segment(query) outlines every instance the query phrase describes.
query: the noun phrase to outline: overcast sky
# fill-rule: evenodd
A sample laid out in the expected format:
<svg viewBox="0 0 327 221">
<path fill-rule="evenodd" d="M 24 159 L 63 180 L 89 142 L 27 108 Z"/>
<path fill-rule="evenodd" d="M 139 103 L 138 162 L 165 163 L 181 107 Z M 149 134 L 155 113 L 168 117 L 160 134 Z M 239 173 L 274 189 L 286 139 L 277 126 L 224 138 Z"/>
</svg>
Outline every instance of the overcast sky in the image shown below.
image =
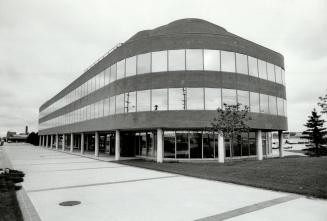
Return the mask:
<svg viewBox="0 0 327 221">
<path fill-rule="evenodd" d="M 157 27 L 182 18 L 202 18 L 225 28 L 230 32 L 274 50 L 283 54 L 285 58 L 287 98 L 288 102 L 288 122 L 290 131 L 301 131 L 309 113 L 316 105 L 319 96 L 323 96 L 327 91 L 327 0 L 271 0 L 241 1 L 199 0 L 139 0 L 135 1 L 119 0 L 112 1 L 108 0 L 77 1 L 59 0 L 0 0 L 0 135 L 4 135 L 9 130 L 23 133 L 25 125 L 29 125 L 30 131 L 38 131 L 38 109 L 41 104 L 57 93 L 80 75 L 83 70 L 103 54 L 120 42 L 124 42 L 138 31 Z"/>
</svg>

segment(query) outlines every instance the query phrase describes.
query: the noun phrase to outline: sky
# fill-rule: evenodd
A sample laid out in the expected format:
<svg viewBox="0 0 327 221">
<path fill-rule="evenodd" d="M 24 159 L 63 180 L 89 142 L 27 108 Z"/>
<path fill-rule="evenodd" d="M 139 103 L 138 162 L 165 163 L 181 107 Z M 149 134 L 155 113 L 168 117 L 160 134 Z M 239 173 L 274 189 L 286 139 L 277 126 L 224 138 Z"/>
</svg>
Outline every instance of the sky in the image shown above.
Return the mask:
<svg viewBox="0 0 327 221">
<path fill-rule="evenodd" d="M 318 97 L 327 94 L 327 0 L 249 0 L 245 1 L 227 0 L 122 0 L 117 1 L 105 0 L 58 0 L 54 1 L 46 0 L 0 0 L 0 136 L 4 136 L 8 131 L 24 132 L 25 125 L 29 126 L 30 131 L 38 131 L 38 109 L 45 102 L 82 74 L 84 70 L 106 52 L 119 43 L 127 40 L 138 31 L 146 29 L 152 29 L 181 18 L 200 18 L 216 24 L 225 28 L 230 32 L 283 54 L 285 59 L 285 70 L 288 113 L 288 123 L 290 131 L 303 131 L 305 122 L 312 109 L 317 107 Z"/>
</svg>

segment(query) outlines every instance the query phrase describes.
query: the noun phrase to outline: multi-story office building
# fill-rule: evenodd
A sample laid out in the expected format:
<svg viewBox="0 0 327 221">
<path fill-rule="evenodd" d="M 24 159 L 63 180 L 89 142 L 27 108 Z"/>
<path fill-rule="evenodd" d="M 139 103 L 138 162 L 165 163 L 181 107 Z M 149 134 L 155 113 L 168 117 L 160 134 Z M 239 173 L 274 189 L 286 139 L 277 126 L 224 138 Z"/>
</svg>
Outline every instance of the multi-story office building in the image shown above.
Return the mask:
<svg viewBox="0 0 327 221">
<path fill-rule="evenodd" d="M 39 126 L 40 141 L 41 145 L 82 152 L 91 151 L 96 155 L 113 155 L 117 158 L 125 156 L 136 156 L 152 158 L 160 162 L 164 160 L 207 159 L 223 161 L 230 158 L 253 157 L 260 159 L 271 153 L 271 131 L 278 131 L 280 135 L 282 131 L 287 130 L 286 98 L 283 55 L 235 35 L 216 25 L 200 19 L 182 19 L 154 29 L 141 31 L 122 44 L 113 49 L 89 68 L 77 79 L 40 107 Z M 242 141 L 229 146 L 229 140 L 210 130 L 210 125 L 217 113 L 216 109 L 224 104 L 235 104 L 238 102 L 249 107 L 252 120 L 248 123 L 252 131 L 242 134 Z"/>
</svg>

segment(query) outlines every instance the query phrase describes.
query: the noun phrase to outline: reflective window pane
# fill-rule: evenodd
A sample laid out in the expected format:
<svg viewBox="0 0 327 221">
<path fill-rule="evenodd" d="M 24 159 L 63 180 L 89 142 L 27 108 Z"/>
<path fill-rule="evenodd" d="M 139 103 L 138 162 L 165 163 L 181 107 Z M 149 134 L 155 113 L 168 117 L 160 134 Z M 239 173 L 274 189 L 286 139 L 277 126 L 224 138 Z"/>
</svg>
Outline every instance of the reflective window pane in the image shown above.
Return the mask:
<svg viewBox="0 0 327 221">
<path fill-rule="evenodd" d="M 188 132 L 186 131 L 176 131 L 176 154 L 177 158 L 187 158 L 189 157 L 188 140 Z"/>
<path fill-rule="evenodd" d="M 164 131 L 164 158 L 175 158 L 175 132 L 173 131 Z"/>
<path fill-rule="evenodd" d="M 116 79 L 118 80 L 119 79 L 124 78 L 125 74 L 125 60 L 122 60 L 118 62 L 117 65 L 117 75 Z"/>
<path fill-rule="evenodd" d="M 283 68 L 282 70 L 282 84 L 286 85 L 285 84 L 285 72 Z"/>
<path fill-rule="evenodd" d="M 127 92 L 129 93 L 125 93 L 125 112 L 135 112 L 136 110 L 136 92 Z"/>
<path fill-rule="evenodd" d="M 242 106 L 243 107 L 247 106 L 248 108 L 250 107 L 249 104 L 249 91 L 238 90 L 237 92 L 238 100 L 238 104 L 239 102 Z"/>
<path fill-rule="evenodd" d="M 250 111 L 252 112 L 256 112 L 258 113 L 260 111 L 259 106 L 259 94 L 254 92 L 250 92 Z"/>
<path fill-rule="evenodd" d="M 249 75 L 256 77 L 258 77 L 258 66 L 257 59 L 252 57 L 248 56 L 249 73 Z"/>
<path fill-rule="evenodd" d="M 134 57 L 127 58 L 126 61 L 126 77 L 134 75 L 136 75 L 136 56 L 132 56 Z"/>
<path fill-rule="evenodd" d="M 152 52 L 152 72 L 162 72 L 167 71 L 167 51 L 160 51 L 156 52 Z"/>
<path fill-rule="evenodd" d="M 260 94 L 260 112 L 263 113 L 269 113 L 269 108 L 268 95 L 262 94 Z"/>
<path fill-rule="evenodd" d="M 187 49 L 186 52 L 186 70 L 203 70 L 203 64 L 202 49 Z"/>
<path fill-rule="evenodd" d="M 111 66 L 110 69 L 110 83 L 116 80 L 117 78 L 116 79 L 117 72 L 117 68 L 116 64 L 115 64 Z"/>
<path fill-rule="evenodd" d="M 259 76 L 259 78 L 266 79 L 267 79 L 267 73 L 266 66 L 266 62 L 259 59 L 258 60 Z"/>
<path fill-rule="evenodd" d="M 275 66 L 275 72 L 276 78 L 276 82 L 282 84 L 282 74 L 281 70 L 283 69 L 279 68 L 281 67 Z"/>
<path fill-rule="evenodd" d="M 223 104 L 232 105 L 236 105 L 236 90 L 232 89 L 222 89 L 222 98 Z"/>
<path fill-rule="evenodd" d="M 236 53 L 236 69 L 237 73 L 246 74 L 248 74 L 248 67 L 247 60 L 247 56 L 243 54 Z"/>
<path fill-rule="evenodd" d="M 204 70 L 213 71 L 220 71 L 220 51 L 216 50 L 206 50 L 205 48 L 204 53 Z"/>
<path fill-rule="evenodd" d="M 268 76 L 268 80 L 271 81 L 275 82 L 275 76 L 274 65 L 270 63 L 267 63 L 267 70 Z"/>
<path fill-rule="evenodd" d="M 186 109 L 186 88 L 169 88 L 169 110 L 182 110 Z"/>
<path fill-rule="evenodd" d="M 152 92 L 152 108 L 151 108 L 153 111 L 166 110 L 168 109 L 168 101 L 167 97 L 168 93 L 168 89 L 153 89 Z"/>
<path fill-rule="evenodd" d="M 203 135 L 203 158 L 214 158 L 215 149 L 214 148 L 215 144 L 214 133 L 210 132 L 205 132 L 204 130 Z M 218 154 L 218 151 L 217 152 Z"/>
<path fill-rule="evenodd" d="M 205 88 L 205 109 L 208 110 L 217 110 L 217 108 L 221 108 L 221 89 L 219 88 Z"/>
<path fill-rule="evenodd" d="M 115 113 L 115 105 L 116 107 L 115 102 L 115 96 L 113 96 L 109 98 L 109 115 L 114 115 Z"/>
<path fill-rule="evenodd" d="M 280 116 L 284 116 L 284 102 L 282 98 L 277 97 L 277 107 L 278 115 Z"/>
<path fill-rule="evenodd" d="M 108 85 L 110 81 L 110 67 L 106 69 L 105 72 L 105 85 Z"/>
<path fill-rule="evenodd" d="M 269 96 L 269 108 L 270 114 L 277 115 L 277 101 L 275 96 Z"/>
<path fill-rule="evenodd" d="M 116 114 L 123 113 L 124 113 L 124 94 L 119 94 L 121 95 L 117 95 L 116 98 Z"/>
<path fill-rule="evenodd" d="M 235 53 L 233 52 L 221 51 L 221 71 L 230 72 L 235 72 Z"/>
<path fill-rule="evenodd" d="M 187 88 L 187 109 L 190 110 L 203 110 L 204 108 L 204 92 L 203 88 Z"/>
<path fill-rule="evenodd" d="M 149 73 L 151 72 L 150 68 L 151 68 L 150 64 L 151 60 L 151 53 L 145 53 L 147 54 L 142 54 L 137 56 L 137 72 L 138 74 Z"/>
<path fill-rule="evenodd" d="M 287 100 L 283 99 L 284 112 L 284 116 L 287 116 Z"/>
<path fill-rule="evenodd" d="M 104 83 L 105 79 L 104 71 L 102 71 L 99 75 L 99 86 L 100 88 L 104 87 Z"/>
<path fill-rule="evenodd" d="M 104 101 L 104 116 L 108 116 L 109 114 L 109 98 L 106 98 Z"/>
<path fill-rule="evenodd" d="M 190 158 L 202 158 L 202 132 L 200 131 L 191 131 L 190 133 L 189 131 L 190 154 Z"/>
<path fill-rule="evenodd" d="M 169 71 L 185 70 L 185 50 L 183 49 L 179 50 L 170 50 L 168 51 L 169 61 Z"/>
<path fill-rule="evenodd" d="M 150 105 L 150 90 L 145 90 L 141 91 L 137 91 L 137 112 L 145 111 L 149 111 L 151 110 Z"/>
</svg>

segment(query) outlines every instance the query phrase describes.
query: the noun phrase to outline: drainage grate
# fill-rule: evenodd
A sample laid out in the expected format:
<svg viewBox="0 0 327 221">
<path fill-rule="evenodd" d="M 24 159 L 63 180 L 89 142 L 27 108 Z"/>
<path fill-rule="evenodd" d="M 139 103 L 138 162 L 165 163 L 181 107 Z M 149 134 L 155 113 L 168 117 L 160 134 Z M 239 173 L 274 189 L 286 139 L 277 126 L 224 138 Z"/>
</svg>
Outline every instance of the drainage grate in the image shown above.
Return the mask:
<svg viewBox="0 0 327 221">
<path fill-rule="evenodd" d="M 58 204 L 61 206 L 73 206 L 81 204 L 81 202 L 79 201 L 65 201 Z"/>
</svg>

